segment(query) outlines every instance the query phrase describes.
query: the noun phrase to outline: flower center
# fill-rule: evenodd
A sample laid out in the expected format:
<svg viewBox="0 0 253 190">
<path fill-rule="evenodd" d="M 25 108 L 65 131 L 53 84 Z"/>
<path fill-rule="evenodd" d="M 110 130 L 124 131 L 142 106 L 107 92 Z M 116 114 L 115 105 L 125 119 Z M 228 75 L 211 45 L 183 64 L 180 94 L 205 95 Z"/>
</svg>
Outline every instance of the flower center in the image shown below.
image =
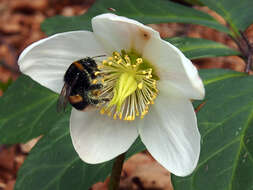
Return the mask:
<svg viewBox="0 0 253 190">
<path fill-rule="evenodd" d="M 113 56 L 108 58 L 107 60 L 103 60 L 102 64 L 98 66 L 101 72 L 95 73 L 99 76 L 98 79 L 93 81 L 95 83 L 99 81 L 103 84 L 103 88 L 99 93 L 99 97 L 104 98 L 110 99 L 110 101 L 104 103 L 100 108 L 100 114 L 106 114 L 109 116 L 113 116 L 114 119 L 123 119 L 129 121 L 134 120 L 136 116 L 140 116 L 142 119 L 148 112 L 149 106 L 154 103 L 154 99 L 156 98 L 158 93 L 157 84 L 158 77 L 155 74 L 151 64 L 144 60 L 134 52 L 127 53 L 122 49 L 121 53 L 113 52 Z"/>
</svg>

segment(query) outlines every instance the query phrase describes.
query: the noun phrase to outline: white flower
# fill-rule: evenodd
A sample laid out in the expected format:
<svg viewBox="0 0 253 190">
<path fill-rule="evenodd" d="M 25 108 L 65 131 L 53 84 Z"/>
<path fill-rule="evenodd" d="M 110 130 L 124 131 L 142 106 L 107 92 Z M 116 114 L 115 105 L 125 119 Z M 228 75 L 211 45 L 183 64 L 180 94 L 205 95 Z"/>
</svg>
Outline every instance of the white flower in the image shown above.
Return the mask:
<svg viewBox="0 0 253 190">
<path fill-rule="evenodd" d="M 204 87 L 196 69 L 190 61 L 176 47 L 161 39 L 158 32 L 134 20 L 112 14 L 103 14 L 92 18 L 93 32 L 85 31 L 75 31 L 57 34 L 34 43 L 25 49 L 20 56 L 18 61 L 21 71 L 44 86 L 59 94 L 64 84 L 63 77 L 71 63 L 82 58 L 107 54 L 109 58 L 100 65 L 104 74 L 111 69 L 116 69 L 116 63 L 128 69 L 117 68 L 114 72 L 118 73 L 117 77 L 106 76 L 114 81 L 106 86 L 111 89 L 109 95 L 113 100 L 100 107 L 100 112 L 114 115 L 115 118 L 100 114 L 98 109 L 82 112 L 73 108 L 70 120 L 70 133 L 74 147 L 82 160 L 93 164 L 108 161 L 122 153 L 126 152 L 139 135 L 151 155 L 163 166 L 175 175 L 182 176 L 190 174 L 197 165 L 200 151 L 200 136 L 193 107 L 190 99 L 204 99 Z M 149 63 L 144 67 L 137 67 L 143 62 Z M 130 68 L 124 66 L 130 59 Z M 134 56 L 141 59 L 131 62 Z M 137 118 L 140 111 L 143 119 Z M 124 117 L 128 121 L 120 120 L 119 117 Z M 122 58 L 124 63 L 118 62 Z M 123 50 L 124 54 L 119 54 Z M 136 74 L 141 73 L 145 75 Z"/>
</svg>

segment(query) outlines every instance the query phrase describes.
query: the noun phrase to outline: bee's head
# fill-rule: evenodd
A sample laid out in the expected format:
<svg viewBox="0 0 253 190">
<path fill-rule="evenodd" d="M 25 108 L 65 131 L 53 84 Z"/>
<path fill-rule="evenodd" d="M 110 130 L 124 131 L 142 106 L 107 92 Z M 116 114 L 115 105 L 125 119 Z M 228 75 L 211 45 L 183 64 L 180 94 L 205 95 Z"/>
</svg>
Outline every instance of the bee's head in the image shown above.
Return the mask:
<svg viewBox="0 0 253 190">
<path fill-rule="evenodd" d="M 90 58 L 89 63 L 90 63 L 90 67 L 95 68 L 93 69 L 97 68 L 97 65 L 94 59 Z"/>
<path fill-rule="evenodd" d="M 96 70 L 97 69 L 97 65 L 94 59 L 93 59 L 89 57 L 86 58 L 81 60 L 81 64 L 83 64 L 86 68 L 90 68 Z"/>
</svg>

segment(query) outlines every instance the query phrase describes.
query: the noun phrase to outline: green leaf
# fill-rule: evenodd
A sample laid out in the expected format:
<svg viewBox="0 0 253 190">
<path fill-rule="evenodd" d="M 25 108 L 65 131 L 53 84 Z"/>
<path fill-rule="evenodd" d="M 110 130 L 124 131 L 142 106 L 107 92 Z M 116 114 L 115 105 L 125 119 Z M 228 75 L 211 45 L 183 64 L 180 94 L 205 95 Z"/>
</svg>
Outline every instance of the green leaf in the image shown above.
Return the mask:
<svg viewBox="0 0 253 190">
<path fill-rule="evenodd" d="M 63 117 L 51 131 L 40 140 L 32 150 L 22 166 L 18 174 L 18 178 L 16 183 L 15 190 L 57 190 L 55 189 L 64 190 L 68 190 L 72 189 L 79 190 L 88 190 L 95 183 L 99 181 L 104 181 L 109 175 L 111 171 L 113 161 L 111 161 L 95 165 L 87 164 L 80 160 L 73 147 L 69 133 L 69 124 L 68 117 Z M 134 145 L 129 150 L 127 156 L 128 157 L 145 149 L 145 148 L 140 139 L 137 139 Z"/>
<path fill-rule="evenodd" d="M 253 13 L 252 9 L 253 5 L 253 1 L 251 0 L 239 0 L 241 1 L 235 0 L 198 0 L 200 1 L 207 6 L 215 11 L 223 17 L 231 27 L 235 33 L 239 34 L 237 30 L 241 30 L 244 31 L 249 25 L 253 23 Z"/>
<path fill-rule="evenodd" d="M 218 23 L 214 18 L 207 14 L 189 7 L 183 6 L 179 4 L 166 0 L 156 0 L 155 2 L 148 0 L 120 0 L 122 1 L 114 0 L 97 0 L 94 5 L 90 8 L 86 14 L 80 16 L 68 17 L 59 16 L 48 19 L 42 24 L 42 28 L 48 36 L 56 33 L 77 30 L 91 30 L 91 18 L 99 14 L 111 12 L 108 8 L 112 8 L 116 10 L 114 13 L 118 15 L 125 16 L 139 21 L 145 24 L 156 23 L 176 22 L 181 23 L 187 23 L 198 24 L 210 27 L 220 31 L 229 33 L 228 28 Z"/>
<path fill-rule="evenodd" d="M 201 75 L 205 77 L 206 93 L 206 97 L 203 102 L 202 107 L 197 114 L 198 118 L 198 124 L 202 138 L 201 153 L 199 162 L 197 167 L 192 175 L 183 178 L 173 176 L 174 190 L 215 190 L 248 190 L 253 189 L 253 102 L 253 90 L 252 86 L 253 82 L 253 76 L 245 76 L 244 74 L 230 71 L 218 70 L 202 70 Z M 200 101 L 194 104 L 197 105 L 201 103 Z"/>
<path fill-rule="evenodd" d="M 170 38 L 164 39 L 167 41 L 171 43 L 180 49 L 189 59 L 193 59 L 207 57 L 227 56 L 233 55 L 237 55 L 241 54 L 237 51 L 230 48 L 223 44 L 208 40 L 204 39 L 196 38 L 180 37 L 176 37 L 174 38 Z"/>
<path fill-rule="evenodd" d="M 198 0 L 183 0 L 183 1 L 192 5 L 196 5 L 203 6 L 203 4 Z"/>
<path fill-rule="evenodd" d="M 21 142 L 25 142 L 33 138 L 45 133 L 51 129 L 58 121 L 63 115 L 56 112 L 56 102 L 58 98 L 58 95 L 47 89 L 41 86 L 28 77 L 22 74 L 9 88 L 0 99 L 0 144 L 12 144 Z"/>
</svg>

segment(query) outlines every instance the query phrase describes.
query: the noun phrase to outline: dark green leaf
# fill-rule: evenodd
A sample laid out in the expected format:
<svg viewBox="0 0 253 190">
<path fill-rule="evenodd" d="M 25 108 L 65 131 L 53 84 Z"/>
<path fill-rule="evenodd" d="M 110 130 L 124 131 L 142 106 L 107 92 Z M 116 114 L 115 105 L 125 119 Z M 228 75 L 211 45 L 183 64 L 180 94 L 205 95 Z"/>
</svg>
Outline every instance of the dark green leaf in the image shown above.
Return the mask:
<svg viewBox="0 0 253 190">
<path fill-rule="evenodd" d="M 171 2 L 167 0 L 156 0 L 155 2 L 148 0 L 120 0 L 122 1 L 114 0 L 97 0 L 93 6 L 89 9 L 87 13 L 81 16 L 67 17 L 59 16 L 48 19 L 42 24 L 42 28 L 49 36 L 56 33 L 77 30 L 91 30 L 91 24 L 90 22 L 91 18 L 99 14 L 111 12 L 108 8 L 112 8 L 116 10 L 114 14 L 125 16 L 139 21 L 145 24 L 156 23 L 174 22 L 183 23 L 189 23 L 198 24 L 210 27 L 218 30 L 224 32 L 229 32 L 229 30 L 224 26 L 220 24 L 209 15 L 202 12 L 189 7 L 183 6 L 179 4 Z"/>
<path fill-rule="evenodd" d="M 239 52 L 228 47 L 220 43 L 204 39 L 196 38 L 180 37 L 176 37 L 174 38 L 169 38 L 165 39 L 180 49 L 189 59 L 193 59 L 207 57 L 227 56 L 232 55 L 237 55 L 241 54 Z"/>
<path fill-rule="evenodd" d="M 203 6 L 203 2 L 202 4 L 199 0 L 183 0 L 183 1 L 192 5 L 196 5 Z"/>
<path fill-rule="evenodd" d="M 79 158 L 73 147 L 69 133 L 69 123 L 67 117 L 63 117 L 48 134 L 44 136 L 32 150 L 23 165 L 19 172 L 15 190 L 68 190 L 72 189 L 77 190 L 87 190 L 96 182 L 105 180 L 109 175 L 111 171 L 113 161 L 111 161 L 100 164 L 93 165 L 84 163 Z M 144 145 L 141 143 L 140 139 L 137 139 L 134 145 L 129 150 L 127 156 L 128 157 L 145 149 Z"/>
<path fill-rule="evenodd" d="M 173 181 L 175 190 L 215 190 L 248 190 L 253 189 L 253 102 L 253 87 L 252 89 L 253 80 L 253 76 L 245 76 L 245 74 L 228 71 L 218 71 L 203 70 L 200 75 L 205 76 L 206 92 L 206 97 L 203 105 L 198 114 L 198 123 L 201 135 L 202 135 L 202 142 L 200 159 L 197 167 L 193 174 L 187 177 L 183 178 L 173 176 Z M 200 103 L 196 101 L 196 105 Z"/>
<path fill-rule="evenodd" d="M 251 0 L 239 0 L 241 1 L 235 0 L 198 0 L 200 1 L 207 6 L 215 11 L 222 16 L 236 33 L 238 34 L 238 30 L 242 30 L 244 31 L 249 25 L 253 23 L 253 13 L 252 9 L 253 5 L 253 1 Z"/>
<path fill-rule="evenodd" d="M 58 95 L 43 87 L 38 84 L 28 77 L 24 75 L 19 77 L 17 81 L 13 83 L 0 99 L 0 144 L 11 144 L 15 143 L 24 142 L 40 135 L 50 130 L 58 121 L 63 115 L 56 112 L 56 102 L 58 98 Z"/>
</svg>

